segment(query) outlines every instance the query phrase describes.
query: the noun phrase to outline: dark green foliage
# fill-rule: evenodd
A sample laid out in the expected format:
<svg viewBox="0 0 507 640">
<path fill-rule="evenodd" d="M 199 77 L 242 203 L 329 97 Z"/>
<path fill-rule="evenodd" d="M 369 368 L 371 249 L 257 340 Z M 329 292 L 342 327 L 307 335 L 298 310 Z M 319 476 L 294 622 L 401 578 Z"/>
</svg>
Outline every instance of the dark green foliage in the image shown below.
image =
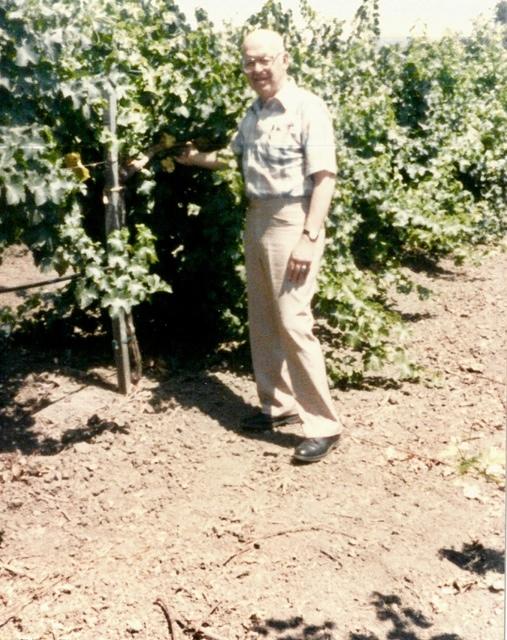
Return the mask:
<svg viewBox="0 0 507 640">
<path fill-rule="evenodd" d="M 505 0 L 501 0 L 496 6 L 496 21 L 504 25 L 507 25 L 507 3 Z"/>
<path fill-rule="evenodd" d="M 191 29 L 172 0 L 57 0 L 48 8 L 46 0 L 5 0 L 0 11 L 0 248 L 20 241 L 28 245 L 41 263 L 80 275 L 57 304 L 60 314 L 70 313 L 73 304 L 82 308 L 115 310 L 137 306 L 137 326 L 160 347 L 183 339 L 209 346 L 224 340 L 245 338 L 245 316 L 241 237 L 245 205 L 236 166 L 214 174 L 177 165 L 173 172 L 169 158 L 177 153 L 178 146 L 164 150 L 125 184 L 129 230 L 104 239 L 103 162 L 108 141 L 103 124 L 106 88 L 113 84 L 118 98 L 118 137 L 123 165 L 168 134 L 180 144 L 193 139 L 203 150 L 226 146 L 251 96 L 239 67 L 239 47 L 244 31 L 259 25 L 283 30 L 291 56 L 291 73 L 299 83 L 322 95 L 335 119 L 339 177 L 328 225 L 329 244 L 322 270 L 316 308 L 333 378 L 357 378 L 365 372 L 394 362 L 402 376 L 412 372 L 403 347 L 403 327 L 390 298 L 395 287 L 404 292 L 414 289 L 405 267 L 412 259 L 435 261 L 445 255 L 463 256 L 472 244 L 493 242 L 505 233 L 507 130 L 507 56 L 500 29 L 481 27 L 467 40 L 452 35 L 435 42 L 420 37 L 400 46 L 378 46 L 379 1 L 362 0 L 350 35 L 345 36 L 341 21 L 320 19 L 306 2 L 301 3 L 302 24 L 272 0 L 242 28 L 217 31 L 201 11 L 196 29 Z M 79 154 L 83 169 L 66 169 L 65 154 Z M 4 313 L 4 322 L 12 325 L 12 316 Z"/>
</svg>

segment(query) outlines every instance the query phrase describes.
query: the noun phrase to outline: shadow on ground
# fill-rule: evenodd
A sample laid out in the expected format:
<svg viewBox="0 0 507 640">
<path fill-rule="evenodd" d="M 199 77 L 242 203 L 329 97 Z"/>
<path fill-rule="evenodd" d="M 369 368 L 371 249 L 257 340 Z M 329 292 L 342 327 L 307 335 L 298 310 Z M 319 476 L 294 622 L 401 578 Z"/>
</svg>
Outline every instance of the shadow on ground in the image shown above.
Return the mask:
<svg viewBox="0 0 507 640">
<path fill-rule="evenodd" d="M 391 626 L 385 630 L 385 636 L 369 632 L 350 632 L 346 640 L 464 640 L 455 633 L 445 633 L 428 636 L 428 630 L 434 625 L 423 613 L 412 608 L 403 606 L 401 598 L 394 594 L 389 595 L 373 592 L 371 603 L 375 610 L 377 619 Z M 259 636 L 276 640 L 338 640 L 345 637 L 335 623 L 331 621 L 326 621 L 322 624 L 316 625 L 307 624 L 302 617 L 294 617 L 286 620 L 270 619 L 262 622 L 254 621 L 251 631 Z"/>
<path fill-rule="evenodd" d="M 434 625 L 423 613 L 410 607 L 404 607 L 400 597 L 396 595 L 386 595 L 375 591 L 372 595 L 372 603 L 375 609 L 378 620 L 388 623 L 392 626 L 386 633 L 385 640 L 424 640 L 459 640 L 464 640 L 459 636 L 453 633 L 447 633 L 428 636 L 426 631 Z M 384 640 L 379 635 L 368 633 L 350 633 L 348 640 Z"/>
<path fill-rule="evenodd" d="M 336 623 L 327 621 L 320 625 L 311 625 L 306 623 L 302 617 L 294 617 L 286 620 L 272 618 L 262 622 L 255 622 L 251 630 L 254 633 L 262 637 L 276 638 L 278 640 L 330 640 L 334 639 L 333 632 L 336 628 Z"/>
<path fill-rule="evenodd" d="M 501 551 L 485 548 L 478 540 L 471 543 L 464 543 L 460 552 L 454 549 L 440 549 L 439 554 L 440 558 L 448 560 L 463 570 L 480 575 L 484 575 L 489 571 L 502 574 L 505 572 L 505 553 Z"/>
<path fill-rule="evenodd" d="M 90 420 L 82 428 L 65 431 L 60 441 L 49 439 L 40 439 L 33 430 L 35 426 L 35 414 L 50 403 L 44 393 L 32 395 L 21 400 L 19 394 L 25 386 L 28 376 L 32 376 L 34 389 L 48 374 L 61 375 L 79 384 L 79 389 L 91 385 L 111 390 L 116 389 L 115 385 L 106 381 L 87 369 L 110 363 L 110 354 L 104 351 L 102 341 L 97 341 L 92 349 L 87 345 L 81 345 L 73 351 L 33 345 L 28 348 L 16 346 L 10 348 L 2 343 L 2 357 L 0 363 L 0 453 L 19 452 L 26 455 L 35 454 L 50 455 L 58 453 L 68 446 L 79 441 L 89 441 L 104 430 L 117 428 L 117 425 Z M 99 356 L 90 356 L 90 351 Z"/>
<path fill-rule="evenodd" d="M 115 380 L 108 382 L 88 370 L 93 366 L 111 366 L 111 354 L 105 343 L 86 344 L 73 351 L 38 348 L 25 349 L 17 347 L 5 351 L 0 366 L 0 453 L 18 452 L 23 454 L 56 455 L 76 442 L 90 442 L 105 431 L 126 433 L 127 427 L 93 416 L 84 418 L 82 427 L 65 430 L 60 439 L 42 438 L 35 430 L 37 412 L 50 404 L 47 394 L 36 393 L 23 398 L 21 393 L 27 384 L 27 376 L 33 377 L 32 392 L 36 390 L 38 381 L 44 381 L 44 376 L 59 375 L 79 384 L 78 390 L 88 385 L 116 390 Z M 242 437 L 271 442 L 281 447 L 292 448 L 300 441 L 294 434 L 281 431 L 252 434 L 241 432 L 240 420 L 254 410 L 241 396 L 211 372 L 203 369 L 205 362 L 196 363 L 186 368 L 147 368 L 145 376 L 154 386 L 150 402 L 153 413 L 166 413 L 171 406 L 186 409 L 197 409 L 217 422 L 221 428 L 242 433 Z"/>
<path fill-rule="evenodd" d="M 267 431 L 255 433 L 247 433 L 241 430 L 240 424 L 242 419 L 255 411 L 255 407 L 245 402 L 241 396 L 211 372 L 203 371 L 186 375 L 175 376 L 167 380 L 160 382 L 154 391 L 150 403 L 155 413 L 163 413 L 167 411 L 168 405 L 181 406 L 183 410 L 196 409 L 216 421 L 221 428 L 234 432 L 241 433 L 242 437 L 273 443 L 281 447 L 292 448 L 298 441 L 298 437 L 291 433 L 285 433 L 281 431 Z"/>
</svg>

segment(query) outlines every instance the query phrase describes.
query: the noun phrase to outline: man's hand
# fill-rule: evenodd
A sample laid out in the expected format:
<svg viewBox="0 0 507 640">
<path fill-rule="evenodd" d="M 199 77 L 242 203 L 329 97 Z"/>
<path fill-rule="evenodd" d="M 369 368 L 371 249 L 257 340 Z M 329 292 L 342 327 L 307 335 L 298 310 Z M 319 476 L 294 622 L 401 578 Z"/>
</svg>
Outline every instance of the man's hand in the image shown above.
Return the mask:
<svg viewBox="0 0 507 640">
<path fill-rule="evenodd" d="M 289 259 L 287 272 L 289 282 L 290 282 L 296 285 L 302 285 L 306 280 L 315 256 L 316 248 L 316 243 L 312 242 L 306 235 L 302 235 L 300 239 L 294 248 Z"/>
</svg>

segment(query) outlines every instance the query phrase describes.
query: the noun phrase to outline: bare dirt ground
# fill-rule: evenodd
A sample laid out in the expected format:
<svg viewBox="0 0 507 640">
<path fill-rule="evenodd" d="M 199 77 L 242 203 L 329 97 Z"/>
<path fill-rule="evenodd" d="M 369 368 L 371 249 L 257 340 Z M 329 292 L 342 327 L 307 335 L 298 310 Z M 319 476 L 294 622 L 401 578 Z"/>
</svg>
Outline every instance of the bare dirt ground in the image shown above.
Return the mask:
<svg viewBox="0 0 507 640">
<path fill-rule="evenodd" d="M 445 261 L 437 274 L 416 276 L 435 293 L 428 302 L 404 297 L 399 304 L 410 321 L 412 352 L 425 369 L 420 382 L 395 386 L 377 384 L 333 393 L 347 428 L 341 446 L 322 462 L 308 466 L 291 464 L 291 451 L 301 436 L 296 426 L 252 438 L 239 431 L 238 422 L 256 400 L 252 378 L 223 367 L 202 371 L 168 371 L 159 363 L 151 367 L 128 399 L 114 393 L 115 371 L 109 366 L 83 366 L 83 356 L 32 348 L 4 350 L 0 377 L 0 639 L 5 640 L 95 640 L 184 638 L 306 640 L 499 640 L 504 637 L 504 506 L 505 378 L 506 254 L 494 253 L 478 265 L 457 266 Z M 0 268 L 0 284 L 6 286 L 34 276 L 21 253 L 12 253 Z M 0 303 L 15 303 L 17 298 L 4 296 Z"/>
</svg>

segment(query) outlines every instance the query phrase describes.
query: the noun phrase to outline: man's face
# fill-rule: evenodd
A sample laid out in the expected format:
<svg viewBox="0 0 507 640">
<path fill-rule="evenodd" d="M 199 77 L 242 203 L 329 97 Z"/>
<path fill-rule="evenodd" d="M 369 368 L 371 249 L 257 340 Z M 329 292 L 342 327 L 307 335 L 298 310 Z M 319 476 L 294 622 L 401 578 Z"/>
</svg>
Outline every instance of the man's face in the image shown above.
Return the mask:
<svg viewBox="0 0 507 640">
<path fill-rule="evenodd" d="M 252 38 L 245 41 L 243 48 L 243 68 L 250 85 L 263 101 L 265 101 L 274 96 L 282 86 L 287 76 L 288 56 L 281 48 L 270 42 L 257 38 Z"/>
</svg>

